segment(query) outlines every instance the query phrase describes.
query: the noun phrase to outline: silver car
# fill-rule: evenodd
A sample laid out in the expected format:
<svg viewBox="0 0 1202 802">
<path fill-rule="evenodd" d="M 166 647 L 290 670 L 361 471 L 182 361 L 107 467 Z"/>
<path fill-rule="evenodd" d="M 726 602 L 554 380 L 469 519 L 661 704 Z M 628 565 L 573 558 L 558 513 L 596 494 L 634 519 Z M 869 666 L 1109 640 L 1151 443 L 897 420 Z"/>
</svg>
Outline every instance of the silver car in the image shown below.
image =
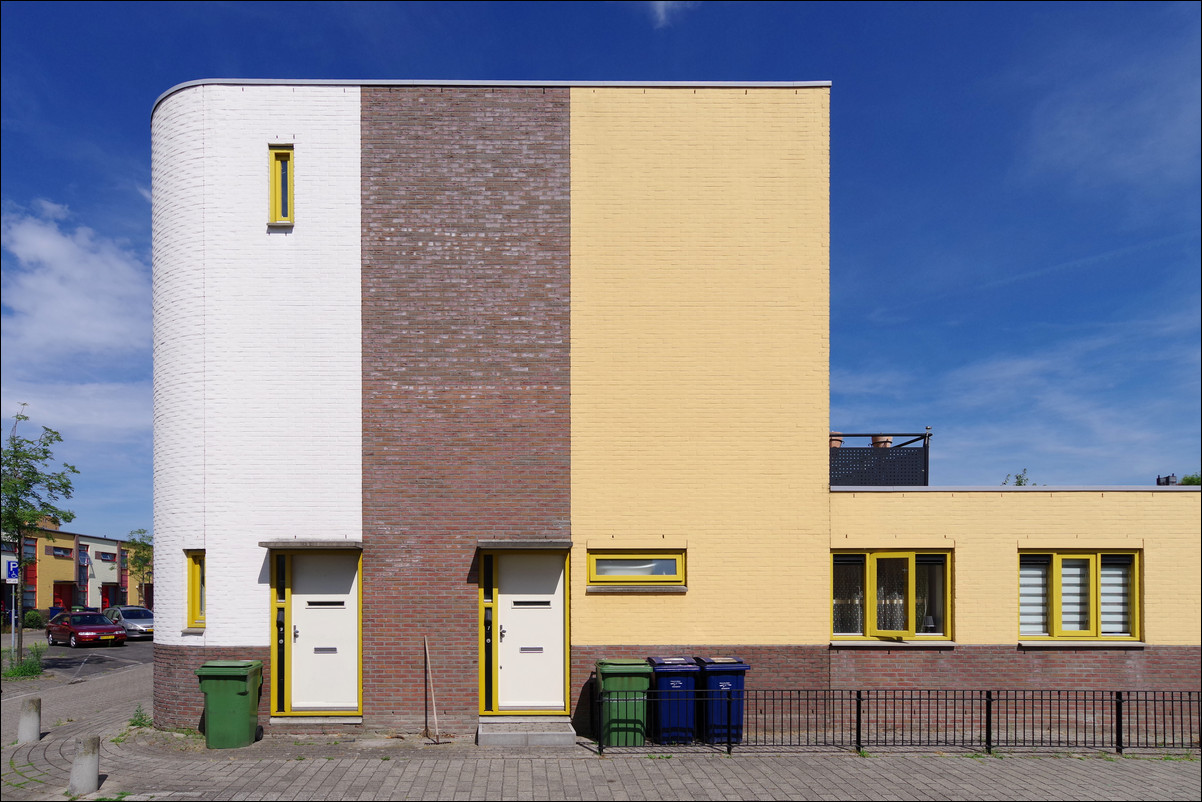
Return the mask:
<svg viewBox="0 0 1202 802">
<path fill-rule="evenodd" d="M 154 626 L 153 612 L 145 607 L 137 606 L 115 606 L 104 610 L 103 615 L 114 623 L 122 626 L 125 630 L 128 638 L 153 638 Z"/>
</svg>

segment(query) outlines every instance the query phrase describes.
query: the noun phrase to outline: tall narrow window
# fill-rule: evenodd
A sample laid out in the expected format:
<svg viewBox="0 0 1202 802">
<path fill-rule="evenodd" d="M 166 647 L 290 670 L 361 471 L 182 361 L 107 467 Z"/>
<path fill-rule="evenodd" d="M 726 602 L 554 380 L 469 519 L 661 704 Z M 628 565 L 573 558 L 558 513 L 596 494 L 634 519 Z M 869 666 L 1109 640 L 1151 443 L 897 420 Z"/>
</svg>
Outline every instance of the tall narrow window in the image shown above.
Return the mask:
<svg viewBox="0 0 1202 802">
<path fill-rule="evenodd" d="M 290 225 L 295 222 L 294 207 L 294 173 L 293 150 L 291 145 L 274 145 L 269 148 L 270 158 L 270 202 L 269 223 L 279 225 Z"/>
<path fill-rule="evenodd" d="M 187 627 L 200 628 L 205 627 L 206 596 L 205 551 L 190 551 L 185 553 L 187 558 L 187 586 L 188 590 Z"/>
</svg>

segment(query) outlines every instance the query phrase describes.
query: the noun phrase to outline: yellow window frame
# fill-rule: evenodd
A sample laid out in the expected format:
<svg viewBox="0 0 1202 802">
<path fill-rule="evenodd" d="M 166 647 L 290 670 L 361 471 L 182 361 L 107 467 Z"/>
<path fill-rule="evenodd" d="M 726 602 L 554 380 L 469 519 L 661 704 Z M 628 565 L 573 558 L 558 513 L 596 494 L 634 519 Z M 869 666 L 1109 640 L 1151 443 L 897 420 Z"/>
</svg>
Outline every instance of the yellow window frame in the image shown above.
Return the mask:
<svg viewBox="0 0 1202 802">
<path fill-rule="evenodd" d="M 1048 619 L 1048 635 L 1019 634 L 1022 640 L 1090 639 L 1099 640 L 1138 640 L 1140 635 L 1140 552 L 1103 550 L 1094 552 L 1083 552 L 1025 551 L 1020 553 L 1020 561 L 1022 556 L 1048 556 L 1051 574 L 1048 584 L 1048 597 L 1045 601 Z M 1127 606 L 1130 633 L 1125 635 L 1101 633 L 1101 569 L 1105 555 L 1116 555 L 1130 558 Z M 1089 623 L 1087 628 L 1082 630 L 1068 630 L 1063 627 L 1062 593 L 1063 585 L 1062 569 L 1065 560 L 1087 560 L 1089 567 Z"/>
<path fill-rule="evenodd" d="M 294 189 L 295 185 L 294 150 L 292 145 L 271 145 L 269 151 L 269 223 L 279 225 L 289 225 L 295 223 Z"/>
<path fill-rule="evenodd" d="M 831 625 L 832 639 L 837 640 L 921 639 L 926 640 L 950 640 L 952 627 L 952 567 L 951 552 L 947 550 L 882 551 L 870 550 L 832 552 L 831 565 L 831 599 L 835 600 L 834 571 L 835 557 L 839 555 L 850 556 L 862 556 L 864 560 L 864 635 L 834 634 L 833 603 L 830 609 L 832 617 Z M 918 555 L 934 555 L 943 557 L 944 577 L 942 593 L 944 624 L 942 633 L 925 633 L 917 631 L 916 565 Z M 906 583 L 903 602 L 906 608 L 906 624 L 904 629 L 884 629 L 877 625 L 877 583 L 878 561 L 887 559 L 905 559 Z"/>
<path fill-rule="evenodd" d="M 187 628 L 204 628 L 206 624 L 206 585 L 205 550 L 191 550 L 186 552 L 187 580 Z"/>
<path fill-rule="evenodd" d="M 592 550 L 588 551 L 588 584 L 609 585 L 684 585 L 686 580 L 686 549 L 673 549 L 669 550 Z M 625 560 L 645 562 L 652 560 L 672 560 L 676 566 L 673 574 L 623 574 L 601 573 L 598 569 L 598 560 Z"/>
</svg>

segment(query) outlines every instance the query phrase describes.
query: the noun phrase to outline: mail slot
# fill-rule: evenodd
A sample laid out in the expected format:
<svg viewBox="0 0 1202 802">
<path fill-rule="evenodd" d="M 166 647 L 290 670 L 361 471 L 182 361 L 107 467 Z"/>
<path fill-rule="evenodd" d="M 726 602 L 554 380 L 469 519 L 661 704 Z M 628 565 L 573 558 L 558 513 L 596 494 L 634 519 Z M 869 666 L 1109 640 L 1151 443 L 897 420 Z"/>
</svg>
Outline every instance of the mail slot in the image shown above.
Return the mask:
<svg viewBox="0 0 1202 802">
<path fill-rule="evenodd" d="M 543 647 L 520 647 L 520 653 L 525 654 L 536 654 L 543 653 L 544 650 Z"/>
<path fill-rule="evenodd" d="M 338 651 L 337 647 L 315 647 L 313 651 L 316 654 L 336 654 Z"/>
</svg>

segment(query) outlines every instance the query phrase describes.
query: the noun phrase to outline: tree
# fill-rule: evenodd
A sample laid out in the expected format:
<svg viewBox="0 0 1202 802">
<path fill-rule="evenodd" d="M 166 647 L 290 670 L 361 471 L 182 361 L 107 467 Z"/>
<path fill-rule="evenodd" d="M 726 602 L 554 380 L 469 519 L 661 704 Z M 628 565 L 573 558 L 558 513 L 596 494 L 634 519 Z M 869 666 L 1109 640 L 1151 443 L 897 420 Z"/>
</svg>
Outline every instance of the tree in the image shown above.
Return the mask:
<svg viewBox="0 0 1202 802">
<path fill-rule="evenodd" d="M 1027 469 L 1023 468 L 1019 473 L 1013 475 L 1007 474 L 1005 479 L 1002 483 L 1003 486 L 1011 484 L 1011 480 L 1013 477 L 1013 486 L 1025 486 L 1033 484 L 1028 478 Z"/>
<path fill-rule="evenodd" d="M 144 529 L 130 531 L 130 536 L 125 546 L 128 553 L 127 564 L 130 578 L 136 583 L 141 603 L 145 605 L 145 585 L 153 581 L 153 537 Z"/>
<path fill-rule="evenodd" d="M 1179 483 L 1181 485 L 1202 485 L 1202 474 L 1196 472 L 1192 474 L 1187 474 L 1182 477 Z"/>
<path fill-rule="evenodd" d="M 23 620 L 24 566 L 32 560 L 26 558 L 23 546 L 25 537 L 38 531 L 40 522 L 47 517 L 63 523 L 75 518 L 73 512 L 59 506 L 61 502 L 71 498 L 73 490 L 70 475 L 79 473 L 73 466 L 63 463 L 62 470 L 54 471 L 49 463 L 53 460 L 53 446 L 63 441 L 58 432 L 43 426 L 41 435 L 32 440 L 17 433 L 20 424 L 30 419 L 23 413 L 26 405 L 22 402 L 9 435 L 3 446 L 2 461 L 2 507 L 0 511 L 0 531 L 5 542 L 11 544 L 20 568 L 20 580 L 15 595 L 15 609 L 18 623 Z M 15 660 L 23 659 L 23 630 L 18 626 Z"/>
</svg>

